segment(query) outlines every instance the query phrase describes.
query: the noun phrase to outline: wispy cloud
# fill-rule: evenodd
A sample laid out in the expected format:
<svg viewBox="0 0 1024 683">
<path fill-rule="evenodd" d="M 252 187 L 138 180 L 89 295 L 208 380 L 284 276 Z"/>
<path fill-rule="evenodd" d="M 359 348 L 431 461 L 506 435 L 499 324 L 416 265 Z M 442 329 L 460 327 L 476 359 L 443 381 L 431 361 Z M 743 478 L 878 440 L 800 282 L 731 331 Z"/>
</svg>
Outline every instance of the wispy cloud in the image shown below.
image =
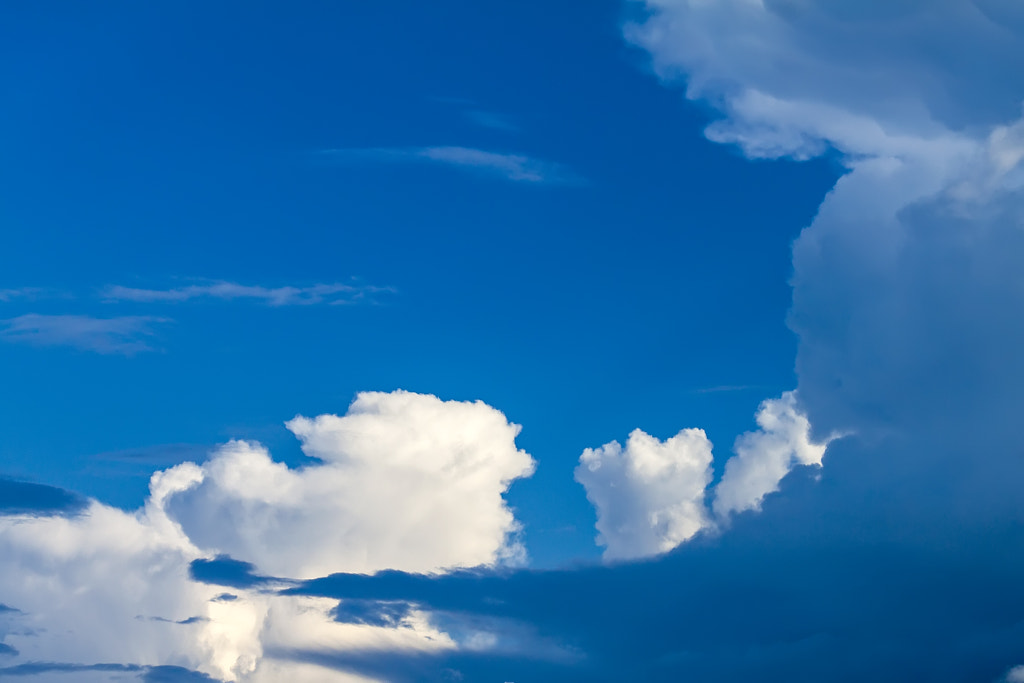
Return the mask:
<svg viewBox="0 0 1024 683">
<path fill-rule="evenodd" d="M 433 163 L 456 167 L 502 178 L 510 181 L 537 184 L 580 184 L 583 180 L 564 165 L 520 154 L 494 152 L 475 148 L 456 146 L 436 146 L 415 148 L 345 148 L 324 150 L 324 153 L 337 159 L 355 161 L 364 160 L 391 163 Z"/>
<path fill-rule="evenodd" d="M 483 127 L 506 132 L 515 132 L 519 131 L 519 127 L 506 116 L 492 112 L 474 109 L 464 112 L 466 118 L 478 125 Z"/>
<path fill-rule="evenodd" d="M 44 296 L 53 295 L 53 291 L 49 289 L 36 287 L 20 287 L 22 288 L 0 289 L 0 302 L 7 302 L 19 299 L 36 299 Z"/>
<path fill-rule="evenodd" d="M 11 342 L 26 343 L 41 346 L 65 346 L 105 354 L 132 355 L 136 353 L 154 350 L 146 340 L 155 334 L 154 326 L 172 321 L 166 318 L 147 316 L 130 316 L 103 318 L 81 315 L 45 315 L 32 313 L 0 321 L 0 339 Z"/>
<path fill-rule="evenodd" d="M 116 286 L 106 287 L 100 294 L 106 302 L 136 302 L 140 303 L 181 302 L 202 298 L 225 300 L 250 299 L 272 306 L 307 305 L 319 304 L 340 305 L 372 301 L 372 295 L 393 292 L 393 288 L 338 283 L 313 285 L 304 287 L 287 286 L 274 288 L 221 281 L 168 289 L 151 289 Z"/>
</svg>

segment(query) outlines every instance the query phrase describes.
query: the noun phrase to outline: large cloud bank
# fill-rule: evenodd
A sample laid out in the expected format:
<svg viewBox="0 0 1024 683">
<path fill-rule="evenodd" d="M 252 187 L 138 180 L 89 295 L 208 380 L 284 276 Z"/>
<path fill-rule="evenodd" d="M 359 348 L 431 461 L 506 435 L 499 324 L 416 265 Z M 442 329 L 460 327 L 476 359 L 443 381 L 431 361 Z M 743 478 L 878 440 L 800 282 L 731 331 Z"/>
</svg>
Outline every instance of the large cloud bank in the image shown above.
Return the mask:
<svg viewBox="0 0 1024 683">
<path fill-rule="evenodd" d="M 258 443 L 230 442 L 203 464 L 186 463 L 153 475 L 149 500 L 143 509 L 129 513 L 92 501 L 86 507 L 43 516 L 18 509 L 0 519 L 0 667 L 0 672 L 56 679 L 145 675 L 156 681 L 153 667 L 175 665 L 223 680 L 274 681 L 367 680 L 314 665 L 294 653 L 371 652 L 430 652 L 491 642 L 471 627 L 453 637 L 435 627 L 430 616 L 410 608 L 381 621 L 337 619 L 337 601 L 278 594 L 281 580 L 246 578 L 263 574 L 305 579 L 340 571 L 367 572 L 384 569 L 429 572 L 521 561 L 524 553 L 516 538 L 518 526 L 502 495 L 513 480 L 532 474 L 534 462 L 514 444 L 519 428 L 485 403 L 446 402 L 432 396 L 397 392 L 360 394 L 346 416 L 299 417 L 287 424 L 316 462 L 298 470 L 274 461 Z M 231 589 L 191 579 L 195 561 L 241 563 L 246 570 Z"/>
<path fill-rule="evenodd" d="M 750 157 L 806 158 L 835 149 L 847 170 L 793 246 L 793 303 L 789 322 L 799 339 L 797 363 L 800 401 L 816 434 L 857 433 L 862 484 L 869 488 L 881 472 L 898 473 L 918 494 L 941 485 L 945 496 L 920 496 L 920 505 L 957 501 L 957 514 L 1021 514 L 1008 482 L 1024 473 L 1024 461 L 1007 445 L 1016 433 L 1015 416 L 1024 406 L 1024 321 L 1018 313 L 1024 308 L 1024 232 L 1021 227 L 1024 145 L 1024 9 L 1010 0 L 908 0 L 904 2 L 831 2 L 812 0 L 649 0 L 647 17 L 627 27 L 627 37 L 650 54 L 655 71 L 667 84 L 682 87 L 689 98 L 709 101 L 721 114 L 706 130 L 710 139 L 739 146 Z"/>
</svg>

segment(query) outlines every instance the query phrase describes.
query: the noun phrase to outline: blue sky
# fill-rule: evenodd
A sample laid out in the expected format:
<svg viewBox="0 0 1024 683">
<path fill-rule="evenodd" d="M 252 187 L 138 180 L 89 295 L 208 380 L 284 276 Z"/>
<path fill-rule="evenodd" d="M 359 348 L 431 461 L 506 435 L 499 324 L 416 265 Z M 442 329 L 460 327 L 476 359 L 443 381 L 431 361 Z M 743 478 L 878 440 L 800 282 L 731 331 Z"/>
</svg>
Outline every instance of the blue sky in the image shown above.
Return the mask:
<svg viewBox="0 0 1024 683">
<path fill-rule="evenodd" d="M 1019 268 L 1024 14 L 1003 0 L 887 3 L 659 0 L 554 2 L 326 3 L 121 3 L 0 8 L 0 226 L 0 576 L 0 673 L 47 681 L 654 680 L 1024 680 L 1024 599 L 1014 578 L 1024 566 L 1017 415 L 1024 405 Z"/>
</svg>

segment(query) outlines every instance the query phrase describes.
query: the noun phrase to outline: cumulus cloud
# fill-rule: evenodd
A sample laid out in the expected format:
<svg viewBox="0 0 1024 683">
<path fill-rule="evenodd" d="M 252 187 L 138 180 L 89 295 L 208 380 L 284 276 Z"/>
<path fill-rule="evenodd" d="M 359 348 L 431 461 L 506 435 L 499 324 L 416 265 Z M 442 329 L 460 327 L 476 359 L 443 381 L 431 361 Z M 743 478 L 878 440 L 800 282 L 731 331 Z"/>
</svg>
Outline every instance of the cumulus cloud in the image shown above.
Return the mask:
<svg viewBox="0 0 1024 683">
<path fill-rule="evenodd" d="M 166 318 L 147 316 L 127 316 L 104 318 L 81 315 L 45 315 L 32 313 L 0 321 L 0 338 L 10 342 L 25 343 L 40 346 L 68 346 L 73 348 L 105 354 L 133 355 L 137 353 L 154 350 L 149 341 L 156 333 L 155 326 L 171 322 Z"/>
<path fill-rule="evenodd" d="M 247 299 L 262 302 L 272 306 L 309 305 L 325 303 L 334 305 L 354 303 L 371 300 L 372 295 L 392 291 L 392 288 L 338 283 L 322 284 L 300 287 L 293 286 L 271 287 L 247 285 L 224 281 L 167 289 L 149 289 L 120 286 L 109 286 L 102 291 L 102 298 L 109 302 L 182 302 L 202 298 L 225 300 Z"/>
<path fill-rule="evenodd" d="M 353 161 L 358 160 L 398 163 L 433 163 L 460 168 L 517 182 L 536 184 L 575 184 L 580 182 L 579 178 L 563 165 L 521 154 L 498 152 L 460 146 L 434 146 L 413 148 L 380 148 L 330 149 L 323 152 L 336 159 Z"/>
<path fill-rule="evenodd" d="M 668 551 L 692 537 L 709 523 L 704 504 L 705 489 L 711 479 L 712 445 L 702 429 L 685 429 L 675 436 L 663 442 L 638 429 L 630 434 L 625 447 L 614 441 L 597 449 L 585 449 L 575 472 L 576 480 L 582 484 L 597 513 L 598 543 L 606 547 L 605 559 L 625 559 L 650 556 Z"/>
<path fill-rule="evenodd" d="M 0 510 L 0 638 L 8 676 L 40 662 L 54 663 L 31 673 L 48 676 L 118 671 L 156 677 L 168 666 L 228 681 L 270 681 L 371 680 L 359 675 L 341 673 L 329 663 L 348 653 L 428 653 L 481 646 L 477 632 L 452 636 L 437 627 L 432 615 L 412 605 L 385 622 L 337 619 L 338 601 L 284 593 L 290 582 L 251 574 L 309 578 L 339 571 L 369 572 L 389 568 L 425 573 L 523 560 L 516 520 L 501 496 L 513 480 L 531 474 L 535 463 L 513 443 L 520 428 L 483 402 L 455 402 L 402 391 L 360 394 L 346 415 L 295 419 L 288 423 L 317 463 L 296 470 L 275 462 L 260 444 L 234 441 L 217 450 L 205 464 L 184 463 L 153 475 L 145 507 L 130 513 L 91 501 L 64 515 L 65 499 L 78 500 L 43 487 L 24 485 L 16 490 L 45 510 L 21 504 Z M 237 579 L 227 595 L 217 565 L 230 565 Z"/>
<path fill-rule="evenodd" d="M 755 418 L 760 430 L 740 435 L 734 446 L 735 455 L 726 464 L 724 475 L 716 487 L 713 508 L 716 518 L 723 519 L 732 514 L 749 510 L 760 511 L 762 501 L 767 494 L 777 491 L 782 480 L 796 464 L 821 466 L 828 443 L 811 443 L 810 424 L 806 416 L 798 410 L 795 392 L 786 392 L 781 398 L 763 401 Z"/>
<path fill-rule="evenodd" d="M 575 472 L 576 480 L 583 485 L 597 513 L 598 543 L 606 547 L 604 557 L 609 560 L 651 557 L 672 550 L 704 530 L 715 530 L 733 514 L 749 510 L 759 511 L 766 495 L 778 491 L 781 480 L 797 465 L 821 466 L 829 442 L 813 443 L 810 434 L 810 423 L 799 407 L 795 392 L 785 392 L 780 398 L 763 401 L 756 416 L 759 430 L 743 434 L 734 442 L 734 455 L 726 463 L 724 476 L 714 488 L 713 516 L 705 506 L 706 490 L 712 480 L 712 445 L 702 429 L 686 429 L 664 442 L 638 429 L 631 433 L 624 448 L 614 441 L 597 449 L 586 449 Z"/>
<path fill-rule="evenodd" d="M 201 480 L 170 505 L 191 539 L 201 547 L 254 563 L 263 572 L 294 577 L 308 577 L 340 571 L 364 572 L 396 567 L 425 572 L 523 559 L 523 549 L 516 539 L 518 526 L 502 495 L 513 480 L 532 474 L 534 461 L 513 443 L 520 427 L 509 423 L 500 412 L 480 402 L 445 402 L 434 396 L 401 392 L 360 394 L 345 416 L 298 417 L 286 424 L 302 442 L 304 452 L 320 462 L 297 470 L 273 461 L 266 450 L 255 443 L 233 442 L 220 449 L 202 468 Z M 232 525 L 209 525 L 208 519 L 238 520 Z"/>
<path fill-rule="evenodd" d="M 915 464 L 890 458 L 889 467 L 918 467 L 930 458 L 932 477 L 980 439 L 1008 437 L 1013 430 L 1007 416 L 1024 404 L 1024 370 L 1017 350 L 1024 344 L 1024 326 L 1012 312 L 1024 306 L 1019 260 L 1024 254 L 1020 229 L 1024 79 L 1024 16 L 1018 4 L 1001 0 L 882 3 L 832 3 L 823 1 L 649 0 L 647 17 L 626 29 L 630 39 L 650 53 L 655 70 L 666 82 L 685 84 L 687 97 L 710 101 L 723 116 L 707 130 L 710 138 L 739 145 L 749 156 L 805 158 L 835 148 L 847 170 L 793 246 L 793 303 L 788 322 L 799 338 L 797 363 L 800 397 L 817 434 L 857 432 L 870 444 L 895 437 L 915 443 Z M 951 487 L 990 477 L 996 489 L 1017 460 L 993 455 L 975 462 L 986 467 Z"/>
</svg>

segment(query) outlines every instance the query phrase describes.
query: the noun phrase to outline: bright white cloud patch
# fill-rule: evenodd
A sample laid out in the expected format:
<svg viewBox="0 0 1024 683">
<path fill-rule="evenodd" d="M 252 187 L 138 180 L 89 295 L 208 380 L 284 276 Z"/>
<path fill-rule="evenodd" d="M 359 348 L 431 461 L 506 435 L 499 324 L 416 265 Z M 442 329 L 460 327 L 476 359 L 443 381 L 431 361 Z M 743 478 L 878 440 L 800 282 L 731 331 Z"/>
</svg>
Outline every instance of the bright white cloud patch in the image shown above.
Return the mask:
<svg viewBox="0 0 1024 683">
<path fill-rule="evenodd" d="M 322 462 L 295 470 L 273 460 L 259 444 L 232 441 L 202 467 L 203 481 L 171 503 L 171 508 L 191 539 L 201 548 L 253 563 L 263 572 L 303 579 L 338 572 L 370 572 L 393 567 L 419 573 L 523 559 L 523 550 L 516 540 L 518 526 L 502 495 L 513 480 L 532 474 L 534 461 L 513 443 L 520 427 L 509 423 L 500 412 L 480 402 L 445 402 L 435 397 L 399 391 L 391 394 L 361 393 L 345 416 L 297 417 L 287 425 L 302 441 L 304 451 Z M 233 525 L 209 525 L 209 519 L 232 519 Z"/>
<path fill-rule="evenodd" d="M 534 461 L 514 444 L 519 428 L 485 403 L 442 401 L 434 396 L 401 392 L 360 394 L 346 415 L 295 419 L 288 424 L 318 463 L 296 470 L 272 461 L 266 450 L 254 443 L 230 442 L 203 464 L 185 463 L 153 475 L 146 507 L 132 514 L 92 502 L 80 516 L 0 516 L 0 606 L 0 640 L 4 667 L 31 662 L 182 666 L 227 681 L 367 681 L 303 662 L 302 653 L 323 656 L 335 652 L 433 652 L 481 645 L 471 632 L 465 644 L 433 626 L 430 615 L 414 608 L 387 625 L 339 623 L 330 614 L 337 601 L 281 595 L 261 588 L 233 589 L 227 598 L 223 588 L 191 581 L 190 562 L 223 554 L 254 564 L 257 572 L 294 578 L 385 569 L 425 572 L 522 560 L 517 523 L 502 497 L 512 480 L 532 474 Z"/>
<path fill-rule="evenodd" d="M 586 488 L 588 498 L 597 510 L 598 543 L 606 546 L 605 559 L 625 559 L 649 556 L 668 551 L 692 537 L 708 523 L 704 502 L 705 489 L 711 479 L 712 446 L 702 429 L 686 429 L 664 442 L 638 429 L 630 434 L 625 447 L 614 441 L 599 448 L 585 450 L 575 472 L 576 480 Z"/>
<path fill-rule="evenodd" d="M 734 446 L 735 455 L 727 461 L 724 476 L 714 488 L 713 516 L 705 506 L 706 490 L 712 479 L 712 445 L 702 429 L 685 429 L 664 443 L 638 429 L 631 433 L 624 449 L 617 441 L 595 449 L 585 449 L 575 473 L 577 481 L 583 485 L 597 513 L 598 544 L 606 546 L 605 559 L 645 558 L 664 553 L 691 539 L 703 529 L 715 529 L 732 514 L 748 510 L 759 510 L 765 496 L 778 490 L 781 480 L 797 465 L 821 465 L 828 443 L 812 443 L 809 420 L 799 408 L 795 392 L 787 392 L 777 399 L 765 400 L 755 415 L 759 430 L 739 436 Z"/>
<path fill-rule="evenodd" d="M 716 518 L 723 519 L 731 514 L 751 510 L 760 510 L 762 501 L 767 494 L 777 491 L 782 480 L 795 465 L 821 465 L 828 443 L 811 443 L 810 424 L 806 416 L 798 411 L 795 392 L 786 392 L 781 398 L 763 401 L 755 418 L 760 430 L 739 436 L 734 447 L 735 455 L 727 462 L 723 478 L 716 487 L 713 508 Z"/>
</svg>

